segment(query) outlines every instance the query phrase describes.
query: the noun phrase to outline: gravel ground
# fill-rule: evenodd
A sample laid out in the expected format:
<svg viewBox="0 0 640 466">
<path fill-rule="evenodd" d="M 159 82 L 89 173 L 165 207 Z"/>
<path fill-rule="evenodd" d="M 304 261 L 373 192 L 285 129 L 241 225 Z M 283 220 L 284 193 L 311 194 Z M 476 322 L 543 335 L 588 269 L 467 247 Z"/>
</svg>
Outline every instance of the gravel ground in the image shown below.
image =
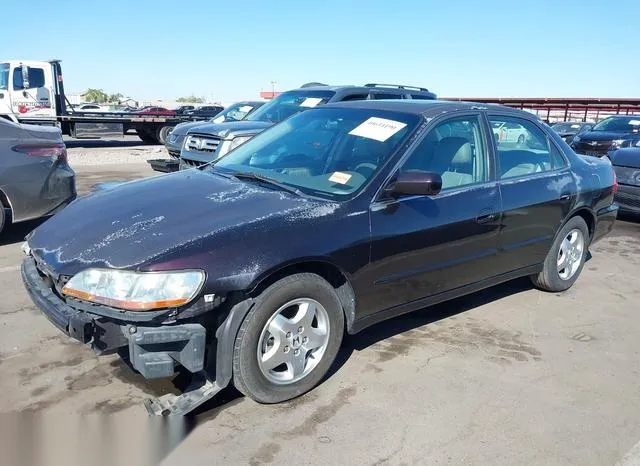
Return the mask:
<svg viewBox="0 0 640 466">
<path fill-rule="evenodd" d="M 86 140 L 64 139 L 67 146 L 69 163 L 74 168 L 84 166 L 127 164 L 140 164 L 152 159 L 164 159 L 169 157 L 165 147 L 160 145 L 152 145 L 143 143 L 137 136 L 125 136 L 124 138 L 113 140 Z"/>
</svg>

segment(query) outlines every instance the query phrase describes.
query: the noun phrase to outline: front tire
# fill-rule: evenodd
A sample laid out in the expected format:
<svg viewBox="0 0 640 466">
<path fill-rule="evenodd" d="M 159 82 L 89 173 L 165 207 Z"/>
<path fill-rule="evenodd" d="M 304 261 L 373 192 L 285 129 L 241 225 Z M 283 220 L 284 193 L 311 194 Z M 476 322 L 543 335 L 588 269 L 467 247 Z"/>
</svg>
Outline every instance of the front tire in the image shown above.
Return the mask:
<svg viewBox="0 0 640 466">
<path fill-rule="evenodd" d="M 582 217 L 572 217 L 560 230 L 544 262 L 543 269 L 540 273 L 531 277 L 533 284 L 543 290 L 553 292 L 565 291 L 573 285 L 581 273 L 587 255 L 590 237 L 587 225 Z"/>
<path fill-rule="evenodd" d="M 254 304 L 242 324 L 235 341 L 233 360 L 234 385 L 241 393 L 260 403 L 279 403 L 299 396 L 314 388 L 324 377 L 335 359 L 341 344 L 344 330 L 344 316 L 341 304 L 332 286 L 318 275 L 307 273 L 300 273 L 283 278 L 265 289 L 255 300 Z"/>
</svg>

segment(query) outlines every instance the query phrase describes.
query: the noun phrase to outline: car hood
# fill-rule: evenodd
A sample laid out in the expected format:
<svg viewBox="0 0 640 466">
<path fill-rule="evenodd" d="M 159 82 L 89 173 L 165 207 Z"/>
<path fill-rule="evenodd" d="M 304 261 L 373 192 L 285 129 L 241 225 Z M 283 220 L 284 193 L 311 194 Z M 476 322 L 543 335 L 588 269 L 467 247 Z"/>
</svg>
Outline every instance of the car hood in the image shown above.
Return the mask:
<svg viewBox="0 0 640 466">
<path fill-rule="evenodd" d="M 626 132 L 596 131 L 591 131 L 578 135 L 582 141 L 606 141 L 620 139 L 625 139 L 634 137 L 638 137 L 636 133 Z"/>
<path fill-rule="evenodd" d="M 201 126 L 209 124 L 209 121 L 192 121 L 190 122 L 186 122 L 178 124 L 172 131 L 172 133 L 182 135 L 186 134 L 188 130 Z"/>
<path fill-rule="evenodd" d="M 226 138 L 230 136 L 236 136 L 242 134 L 254 134 L 274 125 L 270 122 L 252 121 L 243 120 L 241 121 L 224 122 L 217 124 L 211 123 L 207 123 L 189 131 L 191 133 L 204 133 L 210 135 L 218 136 L 221 138 Z"/>
<path fill-rule="evenodd" d="M 623 148 L 610 153 L 608 156 L 611 161 L 613 165 L 620 166 L 635 168 L 640 168 L 640 148 Z"/>
<path fill-rule="evenodd" d="M 228 246 L 228 241 L 239 241 L 258 227 L 262 236 L 272 228 L 281 228 L 284 222 L 291 227 L 297 221 L 326 215 L 336 204 L 296 196 L 292 194 L 222 177 L 207 171 L 188 170 L 142 180 L 124 183 L 118 187 L 97 192 L 72 202 L 69 206 L 37 228 L 27 239 L 31 250 L 50 265 L 57 274 L 71 275 L 90 267 L 104 267 L 143 270 L 173 259 L 201 254 L 222 243 Z"/>
</svg>

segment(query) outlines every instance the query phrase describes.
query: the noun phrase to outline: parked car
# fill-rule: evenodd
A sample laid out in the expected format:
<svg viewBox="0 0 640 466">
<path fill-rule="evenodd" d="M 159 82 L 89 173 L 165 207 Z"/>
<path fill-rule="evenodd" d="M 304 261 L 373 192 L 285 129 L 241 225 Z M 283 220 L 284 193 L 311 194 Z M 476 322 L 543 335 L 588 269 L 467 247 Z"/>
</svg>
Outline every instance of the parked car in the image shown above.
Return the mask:
<svg viewBox="0 0 640 466">
<path fill-rule="evenodd" d="M 592 129 L 594 125 L 593 123 L 579 122 L 561 122 L 559 123 L 555 123 L 551 126 L 567 143 L 571 143 L 575 136 L 583 133 Z"/>
<path fill-rule="evenodd" d="M 218 124 L 228 122 L 241 121 L 258 108 L 262 106 L 265 102 L 261 101 L 245 101 L 238 102 L 228 107 L 216 115 L 208 121 L 209 123 Z M 206 123 L 202 121 L 193 121 L 178 124 L 173 130 L 167 140 L 165 145 L 169 154 L 172 158 L 179 159 L 180 155 L 180 151 L 184 141 L 186 134 L 189 129 L 201 126 Z"/>
<path fill-rule="evenodd" d="M 615 173 L 607 161 L 577 156 L 558 135 L 534 116 L 515 109 L 454 102 L 360 101 L 327 105 L 300 113 L 266 131 L 211 164 L 195 169 L 132 182 L 81 198 L 35 230 L 27 239 L 21 275 L 34 302 L 62 331 L 102 352 L 128 347 L 130 364 L 146 378 L 172 376 L 177 369 L 195 374 L 193 388 L 181 396 L 169 395 L 146 404 L 152 413 L 184 414 L 232 382 L 238 390 L 258 402 L 274 403 L 300 396 L 321 381 L 334 361 L 344 333 L 354 334 L 377 322 L 518 277 L 529 276 L 538 288 L 556 293 L 570 288 L 581 273 L 589 246 L 612 230 L 617 213 Z M 519 123 L 546 150 L 500 147 L 487 132 L 485 121 Z"/>
<path fill-rule="evenodd" d="M 74 111 L 81 112 L 105 112 L 109 111 L 109 107 L 107 106 L 103 106 L 99 104 L 91 103 L 86 103 L 88 104 L 83 104 L 72 107 Z"/>
<path fill-rule="evenodd" d="M 160 115 L 175 115 L 175 111 L 163 107 L 153 106 L 148 106 L 131 113 L 135 114 L 139 114 Z"/>
<path fill-rule="evenodd" d="M 618 179 L 619 187 L 615 197 L 616 202 L 620 205 L 620 210 L 635 214 L 640 214 L 640 142 L 637 142 L 635 147 L 619 149 L 608 154 L 608 156 L 613 166 Z"/>
<path fill-rule="evenodd" d="M 179 115 L 195 109 L 195 106 L 193 105 L 184 105 L 177 107 L 175 110 L 174 109 L 175 113 Z"/>
<path fill-rule="evenodd" d="M 524 144 L 526 140 L 527 130 L 520 124 L 508 121 L 505 122 L 497 121 L 492 123 L 492 127 L 495 138 L 498 143 L 511 143 Z"/>
<path fill-rule="evenodd" d="M 74 173 L 67 163 L 67 154 L 60 130 L 55 127 L 19 124 L 0 118 L 0 232 L 8 225 L 48 216 L 70 203 L 76 196 Z"/>
<path fill-rule="evenodd" d="M 640 115 L 636 116 L 613 116 L 605 119 L 596 124 L 591 130 L 582 134 L 576 136 L 571 143 L 571 147 L 579 154 L 601 157 L 619 148 L 628 147 L 634 144 L 636 140 L 640 139 Z"/>
<path fill-rule="evenodd" d="M 180 169 L 187 169 L 207 163 L 221 157 L 262 131 L 302 111 L 327 103 L 351 100 L 382 99 L 412 99 L 433 100 L 437 96 L 424 88 L 401 85 L 377 84 L 368 84 L 364 86 L 330 86 L 322 85 L 311 85 L 283 93 L 250 115 L 244 121 L 204 125 L 189 130 L 181 150 Z"/>
<path fill-rule="evenodd" d="M 217 105 L 208 105 L 202 106 L 189 111 L 185 112 L 185 114 L 196 117 L 207 118 L 212 118 L 214 117 L 224 110 L 224 107 Z"/>
</svg>

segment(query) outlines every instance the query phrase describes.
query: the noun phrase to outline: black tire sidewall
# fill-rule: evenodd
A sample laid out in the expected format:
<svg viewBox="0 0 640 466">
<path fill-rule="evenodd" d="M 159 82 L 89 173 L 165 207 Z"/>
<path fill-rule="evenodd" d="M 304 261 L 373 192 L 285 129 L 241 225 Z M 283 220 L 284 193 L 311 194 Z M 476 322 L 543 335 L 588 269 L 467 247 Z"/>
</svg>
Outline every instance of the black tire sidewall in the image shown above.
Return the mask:
<svg viewBox="0 0 640 466">
<path fill-rule="evenodd" d="M 172 126 L 166 125 L 168 126 L 163 126 L 159 128 L 158 129 L 156 138 L 159 143 L 163 145 L 165 144 L 168 137 L 174 127 Z"/>
<path fill-rule="evenodd" d="M 580 217 L 573 217 L 562 227 L 557 236 L 545 263 L 546 272 L 549 284 L 554 291 L 563 291 L 571 287 L 579 277 L 585 264 L 590 242 L 590 237 L 588 227 L 585 221 Z M 566 280 L 561 278 L 557 269 L 557 257 L 562 242 L 569 232 L 574 229 L 581 230 L 584 240 L 584 244 L 580 266 L 573 276 Z"/>
<path fill-rule="evenodd" d="M 334 290 L 329 283 L 317 275 L 304 273 L 290 276 L 278 281 L 266 289 L 259 295 L 238 332 L 234 349 L 234 381 L 237 389 L 254 400 L 263 403 L 278 403 L 304 394 L 321 382 L 331 366 L 340 348 L 344 330 L 344 316 L 341 304 Z M 330 335 L 329 342 L 322 359 L 312 372 L 300 381 L 286 385 L 275 384 L 266 379 L 259 368 L 257 358 L 257 347 L 262 330 L 275 311 L 287 302 L 299 298 L 309 298 L 318 301 L 326 310 L 329 316 Z"/>
</svg>

